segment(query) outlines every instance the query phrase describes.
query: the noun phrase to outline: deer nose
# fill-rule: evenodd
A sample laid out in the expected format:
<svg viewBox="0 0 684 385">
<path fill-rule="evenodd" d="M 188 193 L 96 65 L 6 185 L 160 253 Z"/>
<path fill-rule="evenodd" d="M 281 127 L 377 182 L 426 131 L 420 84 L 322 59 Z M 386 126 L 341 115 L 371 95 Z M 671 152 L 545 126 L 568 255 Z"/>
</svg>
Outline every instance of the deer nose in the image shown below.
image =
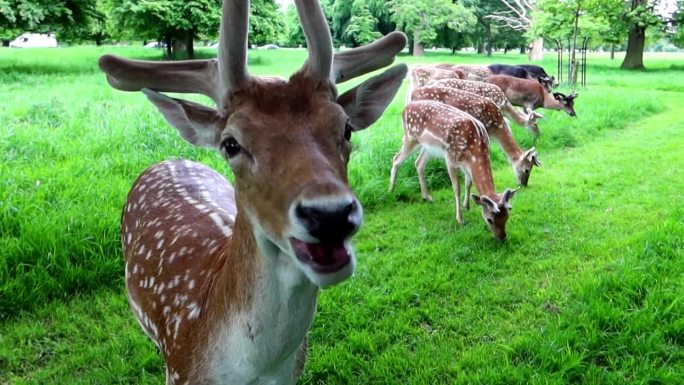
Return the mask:
<svg viewBox="0 0 684 385">
<path fill-rule="evenodd" d="M 328 203 L 324 205 L 316 205 L 316 202 L 299 203 L 295 209 L 295 214 L 297 218 L 310 235 L 321 241 L 339 241 L 347 238 L 357 231 L 360 225 L 358 218 L 359 216 L 359 206 L 356 200 L 332 205 Z"/>
</svg>

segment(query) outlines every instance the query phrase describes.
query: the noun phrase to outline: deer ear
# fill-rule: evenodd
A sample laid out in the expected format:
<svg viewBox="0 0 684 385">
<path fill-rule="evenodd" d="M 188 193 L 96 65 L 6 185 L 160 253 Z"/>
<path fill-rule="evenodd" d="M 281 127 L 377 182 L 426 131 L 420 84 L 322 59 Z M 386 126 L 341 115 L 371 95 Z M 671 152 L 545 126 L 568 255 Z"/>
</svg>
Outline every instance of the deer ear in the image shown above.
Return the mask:
<svg viewBox="0 0 684 385">
<path fill-rule="evenodd" d="M 143 87 L 142 91 L 157 108 L 168 122 L 177 129 L 183 139 L 196 146 L 218 148 L 220 139 L 220 123 L 225 120 L 220 116 L 216 110 L 199 104 L 184 100 L 175 99 Z"/>
<path fill-rule="evenodd" d="M 488 197 L 486 196 L 479 196 L 471 193 L 471 197 L 475 203 L 479 205 L 487 208 L 492 211 L 492 212 L 497 213 L 500 211 L 496 203 Z"/>
<path fill-rule="evenodd" d="M 523 154 L 520 158 L 522 161 L 522 159 L 526 159 L 533 162 L 536 157 L 536 149 L 537 148 L 533 147 L 531 148 L 525 152 Z"/>
<path fill-rule="evenodd" d="M 350 119 L 355 132 L 365 129 L 378 120 L 387 107 L 393 99 L 407 74 L 407 67 L 404 63 L 392 67 L 381 74 L 373 77 L 367 80 L 338 97 L 337 103 L 341 105 Z"/>
<path fill-rule="evenodd" d="M 518 188 L 514 190 L 506 189 L 502 195 L 500 202 L 500 204 L 505 205 L 510 201 L 519 190 L 519 188 Z"/>
</svg>

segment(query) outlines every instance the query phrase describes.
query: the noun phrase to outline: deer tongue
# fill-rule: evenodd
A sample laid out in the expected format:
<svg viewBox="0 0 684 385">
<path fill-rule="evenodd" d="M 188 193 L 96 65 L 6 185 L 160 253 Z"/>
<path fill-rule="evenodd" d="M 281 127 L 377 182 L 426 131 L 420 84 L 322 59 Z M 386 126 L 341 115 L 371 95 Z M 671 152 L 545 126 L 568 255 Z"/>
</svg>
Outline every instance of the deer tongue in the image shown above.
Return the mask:
<svg viewBox="0 0 684 385">
<path fill-rule="evenodd" d="M 350 254 L 342 240 L 338 241 L 328 241 L 316 243 L 308 243 L 292 238 L 291 244 L 296 256 L 300 261 L 309 265 L 316 271 L 320 273 L 327 273 L 337 271 L 348 264 L 351 259 Z"/>
</svg>

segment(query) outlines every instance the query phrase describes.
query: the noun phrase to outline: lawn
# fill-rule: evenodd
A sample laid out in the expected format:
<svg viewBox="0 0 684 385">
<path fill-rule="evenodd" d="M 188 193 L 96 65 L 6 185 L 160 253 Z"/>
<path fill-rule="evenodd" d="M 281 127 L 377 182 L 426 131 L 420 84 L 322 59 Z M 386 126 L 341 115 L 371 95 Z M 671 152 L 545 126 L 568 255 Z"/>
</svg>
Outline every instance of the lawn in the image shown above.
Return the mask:
<svg viewBox="0 0 684 385">
<path fill-rule="evenodd" d="M 466 226 L 456 224 L 450 184 L 442 162 L 433 161 L 426 172 L 435 202 L 422 203 L 413 161 L 403 163 L 394 193 L 387 192 L 391 159 L 400 146 L 404 86 L 379 123 L 352 138 L 355 150 L 350 163 L 350 180 L 365 208 L 365 224 L 354 240 L 359 259 L 356 275 L 344 284 L 322 291 L 310 338 L 310 354 L 301 384 L 684 384 L 684 176 L 680 173 L 684 163 L 684 55 L 648 55 L 644 72 L 618 71 L 619 62 L 598 54 L 589 57 L 588 87 L 578 89 L 577 119 L 555 111 L 544 111 L 539 140 L 517 126 L 512 129 L 522 148 L 537 147 L 543 167 L 534 170 L 529 185 L 514 198 L 507 243 L 493 241 L 476 209 L 465 213 Z M 109 87 L 95 64 L 104 51 L 139 58 L 154 58 L 160 51 L 125 47 L 77 47 L 52 50 L 0 50 L 0 384 L 163 384 L 163 363 L 151 341 L 142 333 L 125 300 L 118 220 L 128 189 L 137 175 L 149 165 L 168 158 L 196 159 L 230 176 L 230 171 L 218 154 L 186 145 L 140 93 L 122 93 Z M 271 50 L 251 52 L 250 69 L 253 73 L 287 76 L 304 62 L 304 50 Z M 490 59 L 470 54 L 449 55 L 430 52 L 423 58 L 399 57 L 400 62 L 525 62 L 524 56 L 499 54 Z M 494 144 L 492 154 L 497 191 L 514 186 L 515 179 L 503 153 Z M 555 71 L 555 55 L 549 54 L 543 64 Z"/>
</svg>

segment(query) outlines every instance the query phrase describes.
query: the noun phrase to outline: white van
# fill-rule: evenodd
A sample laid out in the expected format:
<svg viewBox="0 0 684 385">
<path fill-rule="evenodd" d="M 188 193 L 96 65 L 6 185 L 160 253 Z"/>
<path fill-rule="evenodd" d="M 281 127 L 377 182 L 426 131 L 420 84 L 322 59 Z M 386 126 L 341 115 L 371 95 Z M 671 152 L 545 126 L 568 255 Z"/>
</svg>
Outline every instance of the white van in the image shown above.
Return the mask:
<svg viewBox="0 0 684 385">
<path fill-rule="evenodd" d="M 55 48 L 58 46 L 57 41 L 54 34 L 44 34 L 28 33 L 24 33 L 9 43 L 9 47 L 16 48 L 35 48 L 39 47 L 46 48 Z"/>
</svg>

